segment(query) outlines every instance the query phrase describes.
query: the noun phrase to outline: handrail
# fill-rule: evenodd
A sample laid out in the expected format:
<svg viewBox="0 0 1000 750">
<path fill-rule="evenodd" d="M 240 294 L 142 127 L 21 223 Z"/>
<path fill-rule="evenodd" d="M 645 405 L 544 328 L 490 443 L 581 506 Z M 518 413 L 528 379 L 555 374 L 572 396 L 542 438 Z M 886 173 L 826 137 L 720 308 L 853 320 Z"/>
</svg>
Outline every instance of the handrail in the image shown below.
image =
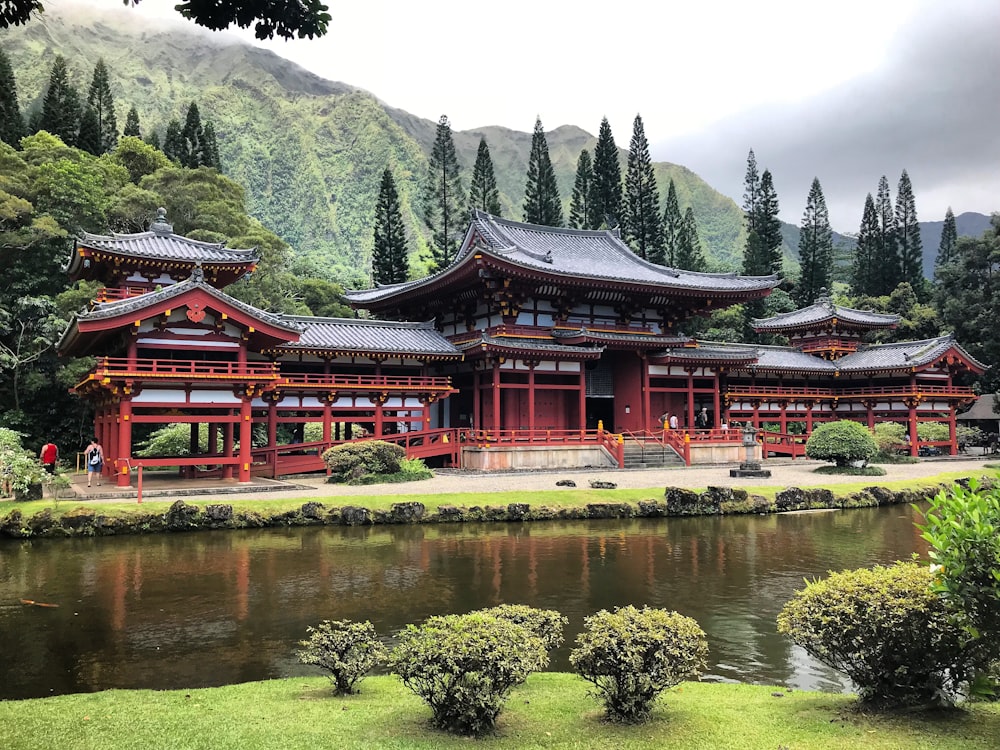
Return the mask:
<svg viewBox="0 0 1000 750">
<path fill-rule="evenodd" d="M 289 373 L 282 372 L 281 377 L 281 385 L 292 387 L 327 388 L 327 387 L 342 388 L 409 389 L 451 389 L 451 378 L 446 376 L 361 375 L 343 374 Z"/>
<path fill-rule="evenodd" d="M 750 386 L 728 385 L 725 395 L 731 397 L 749 396 L 754 397 L 766 396 L 785 397 L 805 397 L 812 396 L 830 398 L 852 398 L 884 395 L 889 396 L 929 395 L 962 396 L 973 395 L 973 388 L 966 386 L 945 386 L 918 383 L 913 385 L 846 388 L 801 388 L 778 386 Z"/>
<path fill-rule="evenodd" d="M 132 360 L 125 358 L 103 357 L 98 360 L 94 373 L 97 377 L 121 377 L 125 376 L 158 377 L 168 377 L 185 376 L 204 378 L 220 377 L 233 378 L 276 379 L 279 375 L 277 363 L 268 362 L 247 362 L 243 363 L 232 361 L 227 362 L 149 358 L 139 358 Z"/>
</svg>

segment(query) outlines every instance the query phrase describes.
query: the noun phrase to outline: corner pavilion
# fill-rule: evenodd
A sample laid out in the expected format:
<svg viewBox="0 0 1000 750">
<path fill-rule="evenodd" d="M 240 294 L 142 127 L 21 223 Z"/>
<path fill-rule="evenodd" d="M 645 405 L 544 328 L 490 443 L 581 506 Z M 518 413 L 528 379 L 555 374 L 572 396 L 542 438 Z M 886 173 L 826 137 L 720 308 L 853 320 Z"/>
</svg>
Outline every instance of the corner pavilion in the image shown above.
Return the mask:
<svg viewBox="0 0 1000 750">
<path fill-rule="evenodd" d="M 788 347 L 699 342 L 681 333 L 688 318 L 769 295 L 779 278 L 689 272 L 655 265 L 635 256 L 614 232 L 559 229 L 519 223 L 476 212 L 453 264 L 421 280 L 346 293 L 351 305 L 378 317 L 361 319 L 305 317 L 265 312 L 225 294 L 224 288 L 249 274 L 260 260 L 258 251 L 197 241 L 174 234 L 162 208 L 149 231 L 140 234 L 79 236 L 67 271 L 72 279 L 98 280 L 105 285 L 88 309 L 75 316 L 57 346 L 61 356 L 95 356 L 94 369 L 72 390 L 95 407 L 95 430 L 120 485 L 127 486 L 136 460 L 132 425 L 191 424 L 191 455 L 143 457 L 143 466 L 173 466 L 247 483 L 252 474 L 275 476 L 323 469 L 320 453 L 331 445 L 365 436 L 398 441 L 410 455 L 473 468 L 623 465 L 627 445 L 655 443 L 686 463 L 742 459 L 739 430 L 724 428 L 736 419 L 770 430 L 764 452 L 801 456 L 803 436 L 789 434 L 794 424 L 809 433 L 818 422 L 847 418 L 872 425 L 881 419 L 906 422 L 915 454 L 918 421 L 944 421 L 951 427 L 947 450 L 956 452 L 955 408 L 976 398 L 956 377 L 985 369 L 950 337 L 871 347 L 859 343 L 866 332 L 897 325 L 898 317 L 838 307 L 825 298 L 802 310 L 754 322 L 757 329 L 789 336 Z M 320 440 L 303 439 L 308 422 L 321 425 Z M 681 428 L 664 431 L 661 416 L 676 414 Z M 208 425 L 208 452 L 198 448 L 198 427 Z M 696 430 L 694 417 L 704 407 L 710 424 Z M 279 443 L 279 426 L 293 438 Z"/>
</svg>

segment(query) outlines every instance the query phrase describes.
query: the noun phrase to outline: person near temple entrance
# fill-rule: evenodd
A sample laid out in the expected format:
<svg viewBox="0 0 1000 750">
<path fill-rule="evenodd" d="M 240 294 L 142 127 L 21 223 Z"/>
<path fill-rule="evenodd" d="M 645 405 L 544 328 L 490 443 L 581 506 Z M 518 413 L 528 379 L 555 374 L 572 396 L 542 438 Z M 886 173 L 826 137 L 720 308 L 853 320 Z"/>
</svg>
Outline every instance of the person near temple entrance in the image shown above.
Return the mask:
<svg viewBox="0 0 1000 750">
<path fill-rule="evenodd" d="M 709 425 L 709 420 L 707 411 L 707 407 L 702 407 L 702 408 L 696 417 L 696 427 L 699 429 L 707 429 Z"/>
<path fill-rule="evenodd" d="M 41 449 L 40 454 L 40 459 L 46 471 L 50 474 L 55 474 L 56 470 L 56 466 L 58 459 L 58 447 L 50 441 L 45 444 Z"/>
<path fill-rule="evenodd" d="M 104 459 L 103 448 L 95 436 L 85 449 L 85 458 L 87 471 L 88 487 L 92 487 L 92 481 L 96 476 L 97 486 L 101 486 L 101 481 Z"/>
<path fill-rule="evenodd" d="M 669 429 L 674 430 L 678 429 L 679 424 L 678 417 L 674 414 L 670 414 L 668 419 L 668 423 Z"/>
</svg>

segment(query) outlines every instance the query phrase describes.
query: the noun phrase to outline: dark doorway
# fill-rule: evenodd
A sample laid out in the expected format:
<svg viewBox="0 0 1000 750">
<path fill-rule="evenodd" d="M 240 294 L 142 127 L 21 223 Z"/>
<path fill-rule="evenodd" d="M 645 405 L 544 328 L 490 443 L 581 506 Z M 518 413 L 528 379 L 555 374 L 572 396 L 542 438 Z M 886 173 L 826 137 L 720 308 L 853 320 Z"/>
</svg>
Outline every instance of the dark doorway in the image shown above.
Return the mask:
<svg viewBox="0 0 1000 750">
<path fill-rule="evenodd" d="M 614 416 L 614 401 L 613 397 L 586 397 L 586 429 L 591 430 L 597 429 L 598 421 L 602 421 L 605 430 L 613 430 Z"/>
</svg>

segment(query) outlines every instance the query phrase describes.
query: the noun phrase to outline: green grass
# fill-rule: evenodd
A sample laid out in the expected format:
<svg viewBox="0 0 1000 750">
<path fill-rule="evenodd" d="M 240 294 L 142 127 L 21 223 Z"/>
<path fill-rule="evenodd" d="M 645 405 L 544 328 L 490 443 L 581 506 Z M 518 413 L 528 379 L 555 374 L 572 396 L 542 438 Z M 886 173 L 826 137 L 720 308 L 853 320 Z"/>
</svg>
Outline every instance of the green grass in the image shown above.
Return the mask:
<svg viewBox="0 0 1000 750">
<path fill-rule="evenodd" d="M 635 727 L 605 724 L 599 703 L 587 694 L 588 684 L 572 674 L 540 673 L 514 692 L 499 719 L 496 733 L 480 740 L 451 736 L 429 727 L 430 710 L 393 676 L 371 677 L 362 682 L 360 695 L 334 699 L 326 678 L 295 678 L 188 691 L 109 691 L 24 701 L 0 702 L 0 722 L 6 750 L 128 748 L 240 749 L 247 750 L 314 748 L 502 748 L 727 749 L 766 750 L 815 748 L 825 750 L 968 750 L 995 748 L 1000 732 L 1000 704 L 974 704 L 966 709 L 866 716 L 853 710 L 853 696 L 781 690 L 762 686 L 686 683 L 660 697 L 649 723 Z"/>
<path fill-rule="evenodd" d="M 548 490 L 434 494 L 380 495 L 337 495 L 293 499 L 262 496 L 246 500 L 229 500 L 226 495 L 219 495 L 209 502 L 233 505 L 234 511 L 252 511 L 264 513 L 278 513 L 299 509 L 304 503 L 314 501 L 329 507 L 359 506 L 374 510 L 388 510 L 396 502 L 419 502 L 424 504 L 428 512 L 435 512 L 442 504 L 462 507 L 483 506 L 505 506 L 510 503 L 528 503 L 533 506 L 547 506 L 553 508 L 580 508 L 590 503 L 611 502 L 636 503 L 641 500 L 662 499 L 665 487 L 595 490 L 587 488 L 571 488 Z M 140 506 L 134 500 L 109 503 L 89 503 L 75 499 L 55 501 L 51 499 L 21 503 L 0 503 L 0 517 L 13 510 L 18 508 L 26 518 L 48 508 L 57 516 L 77 508 L 84 508 L 107 516 L 122 516 L 137 513 L 162 513 L 179 498 L 145 499 Z M 802 486 L 827 487 L 837 496 L 847 495 L 874 484 L 891 489 L 918 488 L 994 472 L 978 470 L 974 472 L 959 471 L 944 472 L 925 478 L 907 480 L 881 481 L 874 478 L 863 478 L 853 483 L 825 484 L 822 475 Z M 761 495 L 771 500 L 784 486 L 747 487 L 749 493 Z M 200 500 L 197 504 L 202 507 L 210 503 Z"/>
</svg>

